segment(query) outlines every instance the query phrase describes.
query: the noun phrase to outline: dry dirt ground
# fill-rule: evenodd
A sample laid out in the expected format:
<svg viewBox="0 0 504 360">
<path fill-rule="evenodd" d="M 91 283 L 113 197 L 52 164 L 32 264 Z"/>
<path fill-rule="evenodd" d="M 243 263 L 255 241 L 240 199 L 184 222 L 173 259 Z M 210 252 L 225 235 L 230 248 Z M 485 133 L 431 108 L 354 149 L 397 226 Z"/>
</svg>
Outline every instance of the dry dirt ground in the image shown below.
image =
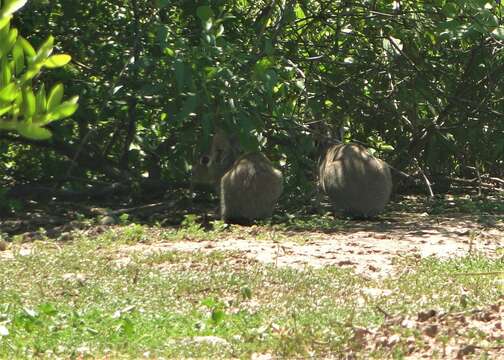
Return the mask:
<svg viewBox="0 0 504 360">
<path fill-rule="evenodd" d="M 232 251 L 240 253 L 245 257 L 269 264 L 294 267 L 300 269 L 306 266 L 320 267 L 329 266 L 350 267 L 360 274 L 370 277 L 382 277 L 393 273 L 398 259 L 409 256 L 421 258 L 431 256 L 442 258 L 461 256 L 473 253 L 478 253 L 490 256 L 497 256 L 496 249 L 504 247 L 504 217 L 492 215 L 481 216 L 456 213 L 437 215 L 430 215 L 423 213 L 398 213 L 391 213 L 377 221 L 350 221 L 338 229 L 319 231 L 275 231 L 268 227 L 253 226 L 235 227 L 229 232 L 223 232 L 215 239 L 207 240 L 189 239 L 178 241 L 157 241 L 160 228 L 151 228 L 148 232 L 153 241 L 143 244 L 125 245 L 120 249 L 117 262 L 129 262 L 129 254 L 171 251 Z M 21 251 L 29 251 L 34 232 L 27 234 L 28 241 L 21 246 Z M 91 237 L 98 230 L 103 231 L 103 227 L 96 226 L 84 231 Z M 0 258 L 13 257 L 12 251 L 8 250 L 4 251 L 0 248 Z"/>
<path fill-rule="evenodd" d="M 339 230 L 321 232 L 317 231 L 274 231 L 254 226 L 241 228 L 217 239 L 200 241 L 196 240 L 187 240 L 175 242 L 156 242 L 152 244 L 125 245 L 121 250 L 125 255 L 132 252 L 143 253 L 170 251 L 237 251 L 248 257 L 264 263 L 301 268 L 307 266 L 320 267 L 328 265 L 350 267 L 359 273 L 371 277 L 381 277 L 393 272 L 397 258 L 408 256 L 421 258 L 431 256 L 442 258 L 461 256 L 471 253 L 480 253 L 489 256 L 496 256 L 496 250 L 504 245 L 504 220 L 493 215 L 483 218 L 472 215 L 453 213 L 455 214 L 435 216 L 424 214 L 393 214 L 393 221 L 384 218 L 380 221 L 372 222 L 368 221 L 360 222 L 355 221 Z M 127 257 L 119 261 L 127 261 Z"/>
<path fill-rule="evenodd" d="M 151 228 L 145 232 L 153 241 L 121 246 L 112 260 L 116 266 L 124 266 L 140 253 L 145 255 L 168 251 L 209 252 L 216 251 L 233 251 L 238 258 L 281 266 L 288 266 L 302 269 L 307 266 L 319 267 L 328 266 L 348 267 L 367 277 L 378 278 L 395 274 L 401 270 L 396 261 L 404 256 L 425 257 L 432 256 L 443 258 L 462 256 L 472 253 L 478 253 L 491 257 L 503 256 L 496 250 L 504 248 L 504 217 L 496 215 L 472 215 L 457 213 L 431 215 L 413 211 L 406 213 L 389 213 L 377 221 L 348 221 L 336 229 L 307 231 L 293 230 L 276 231 L 269 227 L 254 226 L 244 227 L 232 227 L 231 231 L 219 232 L 217 238 L 206 240 L 193 239 L 189 232 L 186 241 L 161 240 L 163 228 Z M 477 330 L 493 343 L 504 340 L 503 320 L 504 298 L 484 308 L 462 313 L 442 313 L 428 309 L 412 317 L 386 316 L 384 324 L 378 328 L 353 328 L 354 339 L 362 350 L 388 349 L 390 355 L 395 347 L 407 347 L 408 359 L 432 358 L 435 352 L 437 357 L 454 359 L 479 358 L 504 359 L 504 348 L 500 346 L 493 347 L 473 345 L 468 334 Z M 81 230 L 91 237 L 105 231 L 106 227 L 95 226 Z M 32 241 L 14 246 L 21 254 L 30 253 Z M 15 256 L 10 248 L 0 251 L 0 260 Z M 404 338 L 404 329 L 420 334 L 420 338 Z M 268 354 L 257 354 L 256 359 L 275 359 Z M 114 226 L 109 229 L 120 231 L 125 226 Z M 352 358 L 352 349 L 349 349 L 348 358 Z"/>
</svg>

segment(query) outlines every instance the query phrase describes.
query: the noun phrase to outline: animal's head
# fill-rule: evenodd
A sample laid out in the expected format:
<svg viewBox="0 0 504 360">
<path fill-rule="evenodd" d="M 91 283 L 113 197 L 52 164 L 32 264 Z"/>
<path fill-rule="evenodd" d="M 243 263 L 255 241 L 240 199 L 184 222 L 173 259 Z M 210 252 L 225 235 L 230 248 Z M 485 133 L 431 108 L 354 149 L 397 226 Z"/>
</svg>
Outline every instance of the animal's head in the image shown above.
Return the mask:
<svg viewBox="0 0 504 360">
<path fill-rule="evenodd" d="M 227 134 L 223 130 L 218 129 L 212 138 L 211 145 L 209 151 L 204 152 L 199 155 L 192 167 L 192 178 L 191 180 L 194 185 L 213 186 L 218 185 L 220 180 L 225 173 L 231 168 L 239 153 L 239 147 L 237 139 Z"/>
</svg>

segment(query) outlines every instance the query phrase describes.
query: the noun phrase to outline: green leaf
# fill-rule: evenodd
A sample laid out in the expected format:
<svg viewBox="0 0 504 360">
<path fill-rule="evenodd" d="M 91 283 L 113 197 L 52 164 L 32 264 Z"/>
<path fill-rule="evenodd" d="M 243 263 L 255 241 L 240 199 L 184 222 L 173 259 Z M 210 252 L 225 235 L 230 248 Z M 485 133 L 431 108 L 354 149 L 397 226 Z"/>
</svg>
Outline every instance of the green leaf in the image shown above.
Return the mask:
<svg viewBox="0 0 504 360">
<path fill-rule="evenodd" d="M 12 72 L 9 64 L 6 57 L 5 56 L 2 60 L 0 72 L 1 73 L 0 82 L 0 88 L 2 88 L 11 82 L 12 76 Z"/>
<path fill-rule="evenodd" d="M 300 90 L 304 90 L 305 88 L 305 83 L 304 79 L 299 79 L 295 81 L 295 83 L 296 87 Z"/>
<path fill-rule="evenodd" d="M 459 39 L 463 36 L 465 29 L 466 28 L 462 26 L 458 20 L 447 20 L 449 21 L 440 22 L 438 31 L 439 35 L 442 39 L 448 39 L 450 38 Z"/>
<path fill-rule="evenodd" d="M 496 16 L 492 14 L 489 10 L 484 9 L 479 11 L 475 18 L 475 19 L 471 25 L 471 28 L 482 34 L 487 33 L 491 29 L 497 27 L 499 22 Z"/>
<path fill-rule="evenodd" d="M 33 65 L 24 73 L 20 79 L 21 82 L 24 83 L 30 80 L 34 77 L 40 72 L 42 65 L 38 64 L 40 65 Z"/>
<path fill-rule="evenodd" d="M 2 10 L 2 17 L 4 16 L 8 16 L 12 14 L 17 11 L 26 4 L 27 0 L 6 0 L 2 3 L 4 3 Z"/>
<path fill-rule="evenodd" d="M 45 86 L 43 83 L 42 85 L 37 93 L 36 98 L 36 113 L 45 113 L 47 108 Z"/>
<path fill-rule="evenodd" d="M 240 125 L 239 134 L 239 143 L 245 152 L 252 151 L 256 151 L 259 147 L 259 145 L 257 137 L 252 135 L 252 131 L 257 128 L 257 124 L 254 123 L 254 119 L 247 114 L 240 112 L 237 117 Z"/>
<path fill-rule="evenodd" d="M 77 102 L 78 100 L 78 95 L 69 100 L 62 103 L 56 108 L 48 113 L 46 118 L 41 123 L 45 125 L 50 122 L 65 118 L 70 116 L 77 110 L 78 106 Z"/>
<path fill-rule="evenodd" d="M 223 35 L 224 31 L 224 26 L 221 24 L 220 23 L 215 34 L 216 37 L 219 37 Z"/>
<path fill-rule="evenodd" d="M 455 4 L 451 2 L 448 2 L 441 10 L 443 14 L 447 17 L 452 18 L 458 15 L 459 11 L 459 7 Z"/>
<path fill-rule="evenodd" d="M 216 324 L 224 320 L 225 314 L 223 310 L 219 309 L 213 309 L 211 316 L 212 321 Z"/>
<path fill-rule="evenodd" d="M 243 286 L 240 290 L 242 297 L 246 300 L 250 300 L 252 297 L 252 290 L 247 286 Z"/>
<path fill-rule="evenodd" d="M 493 28 L 499 25 L 499 20 L 490 10 L 484 9 L 480 12 L 481 20 L 483 21 L 485 26 L 488 27 Z"/>
<path fill-rule="evenodd" d="M 6 40 L 9 34 L 10 30 L 10 22 L 0 28 L 0 44 L 3 44 Z"/>
<path fill-rule="evenodd" d="M 12 15 L 8 15 L 10 16 L 6 16 L 0 17 L 0 30 L 1 30 L 6 26 L 10 24 L 10 21 L 12 17 Z"/>
<path fill-rule="evenodd" d="M 11 83 L 4 87 L 5 88 L 0 89 L 0 100 L 4 101 L 9 102 L 15 99 L 18 94 L 19 90 L 16 84 L 15 83 Z"/>
<path fill-rule="evenodd" d="M 199 98 L 196 94 L 190 93 L 187 97 L 184 102 L 181 109 L 177 115 L 176 120 L 181 121 L 189 117 L 189 116 L 193 116 L 199 102 Z"/>
<path fill-rule="evenodd" d="M 185 64 L 179 59 L 177 59 L 174 66 L 175 68 L 175 77 L 177 85 L 177 86 L 180 90 L 184 88 L 185 74 Z"/>
<path fill-rule="evenodd" d="M 206 306 L 210 308 L 214 307 L 218 304 L 216 300 L 215 299 L 211 297 L 207 297 L 201 301 L 201 305 L 202 305 Z"/>
<path fill-rule="evenodd" d="M 155 3 L 156 6 L 160 9 L 161 9 L 169 5 L 170 1 L 171 0 L 157 0 Z"/>
<path fill-rule="evenodd" d="M 4 39 L 0 45 L 0 58 L 1 58 L 9 53 L 16 42 L 17 37 L 18 33 L 17 29 L 11 29 L 6 39 Z"/>
<path fill-rule="evenodd" d="M 211 66 L 208 66 L 204 68 L 206 81 L 209 81 L 214 78 L 218 73 L 219 69 L 215 67 Z"/>
<path fill-rule="evenodd" d="M 488 0 L 464 0 L 466 1 L 461 1 L 459 2 L 467 6 L 468 8 L 476 10 L 479 10 L 485 7 L 485 6 L 488 2 Z"/>
<path fill-rule="evenodd" d="M 159 25 L 157 28 L 156 38 L 161 48 L 165 48 L 170 44 L 169 39 L 170 41 L 170 32 L 168 27 L 163 25 Z"/>
<path fill-rule="evenodd" d="M 36 63 L 43 63 L 53 51 L 54 43 L 54 38 L 50 35 L 47 40 L 43 43 L 37 52 L 33 60 L 35 64 Z"/>
<path fill-rule="evenodd" d="M 295 7 L 294 8 L 294 12 L 296 16 L 297 19 L 304 19 L 306 16 L 302 8 L 299 3 L 296 3 Z"/>
<path fill-rule="evenodd" d="M 21 35 L 20 37 L 19 35 L 18 40 L 23 49 L 25 54 L 30 58 L 36 56 L 36 53 L 34 49 L 30 43 L 24 38 Z"/>
<path fill-rule="evenodd" d="M 31 88 L 30 87 L 26 87 L 23 91 L 23 115 L 26 117 L 31 117 L 35 114 L 36 108 L 36 99 L 34 94 Z"/>
<path fill-rule="evenodd" d="M 38 113 L 34 115 L 32 119 L 32 123 L 36 124 L 38 126 L 45 126 L 45 125 L 50 123 L 53 121 L 50 117 L 50 113 Z"/>
<path fill-rule="evenodd" d="M 212 29 L 213 25 L 213 23 L 212 18 L 209 18 L 209 19 L 203 22 L 203 27 L 206 32 L 210 31 Z"/>
<path fill-rule="evenodd" d="M 48 99 L 47 100 L 47 110 L 50 111 L 54 110 L 57 106 L 59 106 L 63 97 L 64 89 L 62 84 L 58 83 L 50 90 Z"/>
<path fill-rule="evenodd" d="M 199 6 L 196 11 L 196 13 L 198 17 L 202 22 L 206 22 L 209 19 L 213 17 L 214 17 L 214 13 L 210 6 Z"/>
<path fill-rule="evenodd" d="M 8 112 L 13 108 L 13 105 L 9 105 L 11 104 L 7 105 L 0 105 L 0 116 L 2 116 Z M 0 120 L 0 124 L 2 124 L 2 120 Z"/>
<path fill-rule="evenodd" d="M 263 79 L 263 81 L 268 90 L 271 91 L 278 80 L 278 75 L 274 69 L 268 69 L 265 73 Z"/>
<path fill-rule="evenodd" d="M 23 121 L 16 126 L 16 130 L 24 137 L 35 140 L 45 140 L 49 139 L 52 135 L 50 131 L 35 124 Z"/>
<path fill-rule="evenodd" d="M 15 66 L 15 74 L 18 75 L 24 70 L 25 66 L 24 57 L 24 53 L 23 48 L 21 44 L 20 38 L 18 38 L 18 39 L 12 50 L 12 55 L 14 60 Z"/>
<path fill-rule="evenodd" d="M 392 145 L 384 144 L 379 146 L 380 150 L 384 152 L 390 152 L 394 151 L 394 147 Z"/>
<path fill-rule="evenodd" d="M 49 57 L 44 63 L 44 67 L 45 66 L 49 68 L 55 68 L 60 67 L 65 65 L 71 60 L 71 56 L 66 54 L 57 54 L 59 55 L 54 55 Z"/>
<path fill-rule="evenodd" d="M 120 329 L 122 330 L 123 334 L 129 337 L 133 335 L 134 333 L 134 326 L 133 322 L 129 319 L 128 318 L 124 318 L 123 320 L 122 318 L 122 325 L 121 323 Z"/>
<path fill-rule="evenodd" d="M 215 36 L 210 34 L 206 34 L 203 38 L 207 44 L 212 45 L 215 43 Z"/>
<path fill-rule="evenodd" d="M 249 6 L 249 1 L 247 0 L 238 0 L 237 3 L 239 7 L 244 8 Z"/>
<path fill-rule="evenodd" d="M 504 26 L 500 26 L 496 28 L 491 32 L 493 36 L 494 36 L 499 40 L 504 40 Z"/>
<path fill-rule="evenodd" d="M 272 41 L 270 38 L 265 38 L 264 43 L 264 53 L 267 55 L 273 55 L 274 53 L 274 49 Z"/>
<path fill-rule="evenodd" d="M 58 312 L 54 305 L 50 303 L 43 303 L 38 306 L 38 309 L 40 313 L 50 316 L 53 316 L 57 314 Z"/>
<path fill-rule="evenodd" d="M 254 67 L 255 71 L 258 75 L 262 75 L 269 69 L 273 66 L 273 62 L 269 59 L 266 56 L 258 61 L 257 62 Z"/>
</svg>

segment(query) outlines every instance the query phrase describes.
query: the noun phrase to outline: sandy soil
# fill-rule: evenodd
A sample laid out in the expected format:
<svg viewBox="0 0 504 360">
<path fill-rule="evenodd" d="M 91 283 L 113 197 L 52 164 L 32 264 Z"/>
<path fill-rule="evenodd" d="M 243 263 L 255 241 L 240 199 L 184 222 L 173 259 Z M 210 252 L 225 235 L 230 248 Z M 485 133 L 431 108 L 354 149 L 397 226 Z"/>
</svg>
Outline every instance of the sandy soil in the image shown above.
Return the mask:
<svg viewBox="0 0 504 360">
<path fill-rule="evenodd" d="M 378 222 L 352 222 L 351 226 L 334 232 L 272 232 L 264 234 L 264 230 L 253 226 L 241 228 L 239 232 L 233 231 L 233 235 L 214 240 L 167 242 L 126 246 L 120 250 L 125 253 L 137 252 L 150 253 L 166 251 L 238 251 L 248 257 L 264 263 L 302 268 L 308 265 L 313 267 L 332 266 L 352 267 L 357 272 L 372 277 L 384 276 L 394 271 L 394 264 L 398 257 L 413 256 L 420 258 L 431 256 L 442 258 L 461 256 L 476 252 L 495 257 L 497 248 L 504 246 L 504 220 L 494 217 L 481 218 L 473 215 L 457 214 L 434 216 L 412 213 L 402 216 L 398 214 L 394 216 L 394 221 L 385 220 Z M 261 239 L 256 238 L 257 233 L 261 233 Z"/>
</svg>

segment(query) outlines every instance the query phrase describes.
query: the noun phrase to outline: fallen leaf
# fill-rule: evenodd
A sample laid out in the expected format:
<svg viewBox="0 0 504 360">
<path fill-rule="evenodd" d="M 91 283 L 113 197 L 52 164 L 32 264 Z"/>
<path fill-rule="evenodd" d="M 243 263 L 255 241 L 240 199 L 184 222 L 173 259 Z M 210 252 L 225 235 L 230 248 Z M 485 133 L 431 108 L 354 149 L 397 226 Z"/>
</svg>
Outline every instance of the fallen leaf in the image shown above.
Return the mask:
<svg viewBox="0 0 504 360">
<path fill-rule="evenodd" d="M 430 337 L 435 337 L 439 331 L 439 329 L 438 325 L 434 324 L 432 325 L 430 325 L 425 328 L 424 329 L 424 334 L 425 334 Z"/>
<path fill-rule="evenodd" d="M 436 316 L 437 312 L 434 310 L 433 309 L 423 312 L 419 312 L 418 315 L 418 321 L 424 322 L 425 321 L 435 316 Z"/>
<path fill-rule="evenodd" d="M 476 346 L 472 345 L 466 345 L 458 351 L 457 356 L 457 358 L 461 359 L 465 356 L 470 354 L 474 354 L 476 351 Z"/>
</svg>

